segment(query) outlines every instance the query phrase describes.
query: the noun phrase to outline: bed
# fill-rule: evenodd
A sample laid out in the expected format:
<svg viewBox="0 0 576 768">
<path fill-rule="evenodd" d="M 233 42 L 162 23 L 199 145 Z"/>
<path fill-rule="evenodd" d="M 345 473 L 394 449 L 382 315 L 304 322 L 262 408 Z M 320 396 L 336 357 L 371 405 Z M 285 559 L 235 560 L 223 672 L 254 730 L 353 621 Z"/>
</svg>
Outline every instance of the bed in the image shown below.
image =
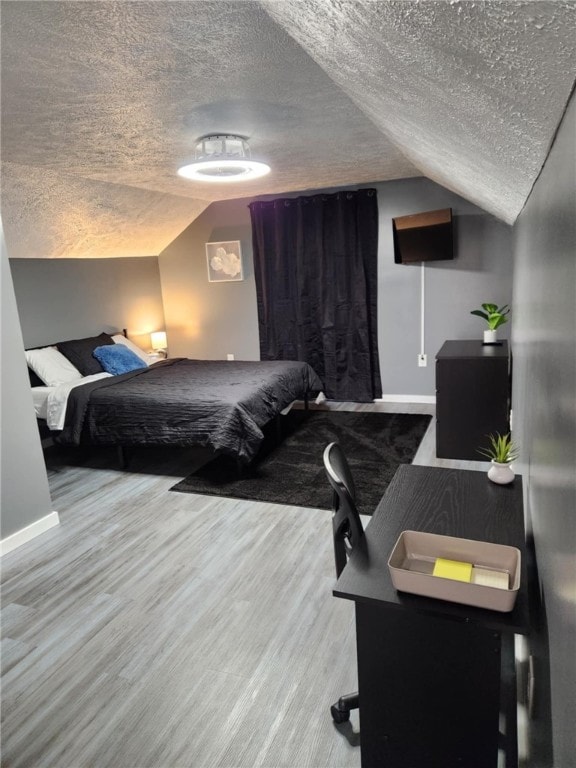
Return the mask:
<svg viewBox="0 0 576 768">
<path fill-rule="evenodd" d="M 136 446 L 199 446 L 209 449 L 215 454 L 227 454 L 245 465 L 254 458 L 264 438 L 263 428 L 296 400 L 307 400 L 310 395 L 322 391 L 322 382 L 308 363 L 293 361 L 213 361 L 171 358 L 147 366 L 142 352 L 143 364 L 134 370 L 114 375 L 105 370 L 95 371 L 91 360 L 87 368 L 75 360 L 75 367 L 82 375 L 61 382 L 41 380 L 32 389 L 37 418 L 50 428 L 48 433 L 57 444 L 69 445 Z M 54 345 L 58 351 L 66 346 Z"/>
</svg>

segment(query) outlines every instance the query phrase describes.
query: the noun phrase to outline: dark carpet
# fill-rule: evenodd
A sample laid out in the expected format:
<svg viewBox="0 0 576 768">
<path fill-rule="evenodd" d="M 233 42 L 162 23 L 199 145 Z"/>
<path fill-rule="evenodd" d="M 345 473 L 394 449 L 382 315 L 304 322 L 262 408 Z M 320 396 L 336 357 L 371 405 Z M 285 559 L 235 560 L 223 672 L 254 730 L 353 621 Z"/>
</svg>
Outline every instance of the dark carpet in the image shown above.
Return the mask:
<svg viewBox="0 0 576 768">
<path fill-rule="evenodd" d="M 429 415 L 331 411 L 307 411 L 291 410 L 283 420 L 284 439 L 279 443 L 271 434 L 253 463 L 239 476 L 235 462 L 224 456 L 217 458 L 174 486 L 170 490 L 182 492 L 213 495 L 324 509 L 331 509 L 332 494 L 325 476 L 322 457 L 325 446 L 332 441 L 340 442 L 347 457 L 355 481 L 359 512 L 371 515 L 400 463 L 411 463 L 431 419 Z"/>
</svg>

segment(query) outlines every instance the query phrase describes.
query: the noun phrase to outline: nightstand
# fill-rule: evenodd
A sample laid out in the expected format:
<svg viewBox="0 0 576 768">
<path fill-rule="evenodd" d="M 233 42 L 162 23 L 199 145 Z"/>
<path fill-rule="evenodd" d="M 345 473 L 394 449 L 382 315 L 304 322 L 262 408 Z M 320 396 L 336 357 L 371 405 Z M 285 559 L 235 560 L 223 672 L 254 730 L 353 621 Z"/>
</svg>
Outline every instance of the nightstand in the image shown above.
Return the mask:
<svg viewBox="0 0 576 768">
<path fill-rule="evenodd" d="M 505 434 L 509 433 L 509 417 L 511 382 L 511 362 L 507 340 L 496 346 L 486 346 L 475 340 L 446 341 L 436 356 L 436 456 L 444 458 L 454 458 L 481 461 L 482 457 L 478 452 L 478 448 L 486 443 L 487 435 L 496 433 Z"/>
<path fill-rule="evenodd" d="M 150 365 L 161 360 L 166 359 L 166 354 L 161 352 L 152 351 L 152 352 L 147 353 L 148 363 Z"/>
</svg>

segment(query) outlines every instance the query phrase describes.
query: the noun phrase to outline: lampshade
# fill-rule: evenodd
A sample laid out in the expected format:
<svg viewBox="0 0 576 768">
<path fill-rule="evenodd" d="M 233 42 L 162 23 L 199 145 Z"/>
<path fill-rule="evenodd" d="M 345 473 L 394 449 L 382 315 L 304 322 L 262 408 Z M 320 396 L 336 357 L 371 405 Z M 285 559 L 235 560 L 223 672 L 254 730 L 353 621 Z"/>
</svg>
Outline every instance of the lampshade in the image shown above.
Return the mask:
<svg viewBox="0 0 576 768">
<path fill-rule="evenodd" d="M 157 350 L 162 350 L 166 349 L 167 345 L 167 337 L 165 331 L 151 332 L 151 343 L 152 349 Z"/>
<path fill-rule="evenodd" d="M 251 159 L 251 153 L 247 140 L 239 136 L 224 134 L 217 134 L 203 137 L 198 140 L 195 149 L 195 161 L 178 169 L 178 174 L 185 178 L 198 181 L 219 182 L 233 182 L 254 179 L 265 175 L 270 172 L 270 167 L 265 163 Z"/>
</svg>

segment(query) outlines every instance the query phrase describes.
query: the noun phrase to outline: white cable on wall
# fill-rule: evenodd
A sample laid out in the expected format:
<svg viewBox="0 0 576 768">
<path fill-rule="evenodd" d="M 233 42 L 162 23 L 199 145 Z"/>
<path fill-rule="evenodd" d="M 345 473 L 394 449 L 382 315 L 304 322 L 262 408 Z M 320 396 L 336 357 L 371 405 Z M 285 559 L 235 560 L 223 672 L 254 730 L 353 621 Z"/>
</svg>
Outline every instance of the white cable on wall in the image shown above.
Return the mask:
<svg viewBox="0 0 576 768">
<path fill-rule="evenodd" d="M 420 354 L 424 356 L 425 350 L 425 263 L 421 261 L 421 318 L 420 341 Z"/>
</svg>

